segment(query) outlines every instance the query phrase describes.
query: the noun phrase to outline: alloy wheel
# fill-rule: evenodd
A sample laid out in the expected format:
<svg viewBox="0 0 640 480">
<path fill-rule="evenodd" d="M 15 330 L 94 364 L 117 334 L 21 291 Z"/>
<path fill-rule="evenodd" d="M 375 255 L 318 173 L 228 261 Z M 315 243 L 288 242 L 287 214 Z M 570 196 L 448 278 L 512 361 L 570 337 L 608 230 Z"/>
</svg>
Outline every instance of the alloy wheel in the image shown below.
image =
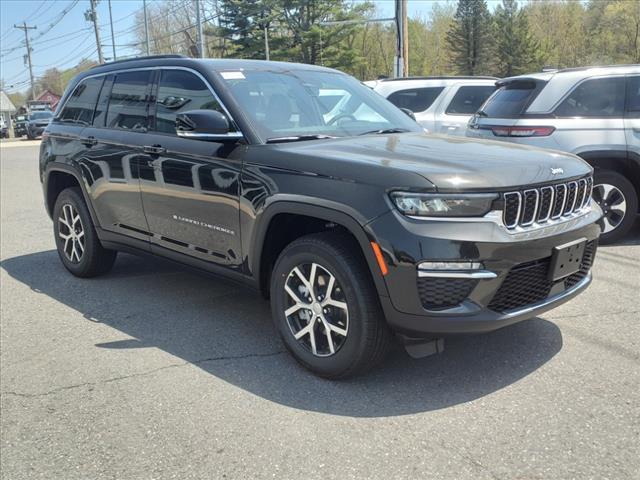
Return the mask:
<svg viewBox="0 0 640 480">
<path fill-rule="evenodd" d="M 62 216 L 58 217 L 58 235 L 64 242 L 62 249 L 67 259 L 73 263 L 79 263 L 84 255 L 85 245 L 85 234 L 82 222 L 79 213 L 73 205 L 69 204 L 63 204 L 61 211 Z"/>
<path fill-rule="evenodd" d="M 593 187 L 593 198 L 599 205 L 603 211 L 603 218 L 604 226 L 603 233 L 611 232 L 621 224 L 625 216 L 627 208 L 626 200 L 622 191 L 612 184 L 598 184 Z"/>
<path fill-rule="evenodd" d="M 289 327 L 295 339 L 315 356 L 326 357 L 335 354 L 345 342 L 347 337 L 349 320 L 349 312 L 343 290 L 334 275 L 321 265 L 316 263 L 297 265 L 288 275 L 284 287 L 286 299 L 284 313 Z"/>
</svg>

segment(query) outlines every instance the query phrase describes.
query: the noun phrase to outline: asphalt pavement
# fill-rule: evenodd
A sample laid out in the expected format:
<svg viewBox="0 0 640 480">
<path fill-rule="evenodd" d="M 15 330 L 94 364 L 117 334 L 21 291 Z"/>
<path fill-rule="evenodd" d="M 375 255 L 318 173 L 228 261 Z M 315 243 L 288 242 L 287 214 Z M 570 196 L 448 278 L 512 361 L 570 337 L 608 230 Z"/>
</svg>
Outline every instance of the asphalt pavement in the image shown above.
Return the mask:
<svg viewBox="0 0 640 480">
<path fill-rule="evenodd" d="M 0 479 L 348 479 L 640 479 L 640 226 L 623 245 L 599 248 L 592 286 L 578 298 L 540 317 L 486 335 L 448 339 L 444 354 L 419 360 L 410 359 L 400 348 L 394 351 L 382 366 L 366 376 L 339 382 L 320 380 L 305 371 L 286 353 L 271 324 L 268 304 L 251 290 L 158 261 L 121 254 L 109 275 L 89 280 L 76 279 L 65 271 L 55 253 L 51 222 L 45 213 L 38 175 L 38 142 L 11 142 L 0 145 L 1 236 L 0 241 Z"/>
</svg>

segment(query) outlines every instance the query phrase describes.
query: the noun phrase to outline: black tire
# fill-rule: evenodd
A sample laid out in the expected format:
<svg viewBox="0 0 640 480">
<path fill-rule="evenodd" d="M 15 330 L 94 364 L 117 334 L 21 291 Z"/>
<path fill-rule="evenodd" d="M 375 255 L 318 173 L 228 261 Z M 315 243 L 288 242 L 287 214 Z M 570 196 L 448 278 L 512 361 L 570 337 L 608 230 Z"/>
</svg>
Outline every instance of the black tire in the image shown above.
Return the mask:
<svg viewBox="0 0 640 480">
<path fill-rule="evenodd" d="M 385 356 L 389 348 L 392 336 L 384 317 L 370 272 L 355 241 L 349 235 L 332 232 L 324 232 L 299 238 L 287 246 L 278 258 L 272 273 L 270 291 L 273 320 L 286 347 L 300 364 L 319 376 L 332 379 L 339 379 L 363 373 L 378 364 Z M 285 312 L 291 300 L 285 289 L 290 274 L 295 267 L 314 264 L 319 265 L 325 273 L 334 276 L 338 288 L 333 289 L 347 305 L 348 313 L 347 333 L 345 337 L 336 336 L 342 343 L 333 353 L 322 357 L 315 355 L 304 342 L 305 337 L 297 341 Z M 334 313 L 330 306 L 327 318 Z M 319 329 L 323 328 L 321 321 L 317 319 Z M 328 345 L 328 338 L 319 336 L 318 340 L 324 338 Z M 310 307 L 306 313 L 314 312 Z M 321 273 L 317 277 L 320 284 Z M 334 297 L 329 291 L 329 296 Z"/>
<path fill-rule="evenodd" d="M 638 195 L 632 183 L 624 176 L 616 172 L 608 170 L 596 170 L 594 176 L 594 186 L 593 197 L 600 205 L 605 216 L 602 223 L 603 229 L 600 239 L 600 244 L 608 244 L 617 242 L 624 238 L 633 226 L 637 217 L 638 209 Z M 626 203 L 626 210 L 621 219 L 618 211 L 612 208 L 612 204 L 606 202 L 601 198 L 600 191 L 596 186 L 605 184 L 611 185 L 620 191 Z M 606 221 L 610 226 L 613 222 L 617 222 L 615 228 L 605 233 Z M 609 195 L 615 203 L 619 203 L 618 199 L 618 195 Z"/>
<path fill-rule="evenodd" d="M 54 233 L 58 254 L 65 268 L 75 276 L 84 278 L 97 276 L 108 272 L 114 264 L 117 254 L 114 250 L 105 249 L 101 244 L 98 238 L 89 212 L 84 200 L 82 193 L 78 187 L 72 187 L 64 190 L 60 193 L 56 200 L 53 212 Z M 76 244 L 66 242 L 60 235 L 68 236 L 70 230 L 64 220 L 70 211 L 74 211 L 79 217 L 79 222 L 74 223 L 75 227 L 81 229 L 83 233 L 82 238 L 78 238 Z M 73 247 L 78 253 L 83 246 L 82 254 L 73 254 Z M 71 258 L 69 258 L 69 250 L 71 250 Z M 78 245 L 83 240 L 82 245 Z M 73 210 L 69 210 L 70 206 Z"/>
</svg>

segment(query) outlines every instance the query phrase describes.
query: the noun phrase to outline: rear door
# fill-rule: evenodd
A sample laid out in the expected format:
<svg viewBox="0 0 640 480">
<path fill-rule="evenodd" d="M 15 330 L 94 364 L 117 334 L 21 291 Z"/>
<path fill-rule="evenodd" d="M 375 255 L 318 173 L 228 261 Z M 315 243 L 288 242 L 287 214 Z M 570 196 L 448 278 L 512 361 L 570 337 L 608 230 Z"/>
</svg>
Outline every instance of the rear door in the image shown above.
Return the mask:
<svg viewBox="0 0 640 480">
<path fill-rule="evenodd" d="M 151 81 L 154 74 L 152 70 L 123 71 L 108 76 L 101 91 L 92 125 L 81 132 L 86 149 L 82 163 L 84 169 L 91 178 L 90 192 L 96 213 L 103 229 L 147 242 L 149 238 L 149 229 L 143 212 L 138 180 L 140 163 L 146 164 L 148 158 L 142 149 L 147 142 L 149 119 L 149 100 L 151 89 Z"/>
<path fill-rule="evenodd" d="M 627 77 L 627 98 L 625 118 L 624 120 L 625 126 L 625 132 L 629 157 L 640 164 L 640 75 L 632 75 Z"/>
<path fill-rule="evenodd" d="M 494 84 L 484 85 L 464 85 L 456 84 L 450 89 L 438 104 L 437 110 L 435 116 L 434 132 L 455 135 L 464 135 L 467 124 L 472 115 L 478 110 L 495 90 L 496 88 Z"/>
<path fill-rule="evenodd" d="M 155 116 L 149 132 L 145 137 L 146 150 L 156 150 L 149 157 L 149 161 L 140 167 L 140 185 L 143 204 L 152 238 L 151 250 L 163 254 L 169 250 L 228 267 L 239 268 L 242 262 L 239 225 L 239 179 L 242 165 L 239 153 L 245 147 L 234 143 L 218 142 L 177 136 L 175 127 L 176 115 L 181 112 L 200 109 L 217 110 L 228 116 L 227 112 L 205 79 L 193 71 L 175 68 L 160 70 L 154 97 Z M 234 125 L 233 119 L 229 118 L 230 125 Z"/>
</svg>

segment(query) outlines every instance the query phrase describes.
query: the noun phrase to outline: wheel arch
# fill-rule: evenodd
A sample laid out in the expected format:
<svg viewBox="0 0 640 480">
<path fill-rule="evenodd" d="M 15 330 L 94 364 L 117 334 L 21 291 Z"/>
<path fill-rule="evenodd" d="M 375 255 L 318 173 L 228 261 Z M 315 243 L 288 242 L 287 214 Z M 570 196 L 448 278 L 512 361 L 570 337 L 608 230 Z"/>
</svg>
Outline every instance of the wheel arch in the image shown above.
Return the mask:
<svg viewBox="0 0 640 480">
<path fill-rule="evenodd" d="M 99 224 L 87 191 L 85 182 L 82 176 L 77 170 L 70 166 L 57 164 L 49 164 L 45 172 L 43 185 L 45 198 L 45 206 L 48 214 L 52 219 L 53 213 L 53 209 L 57 198 L 64 189 L 72 187 L 79 187 L 81 191 L 95 227 L 98 228 Z"/>
<path fill-rule="evenodd" d="M 309 233 L 337 228 L 342 230 L 353 238 L 360 250 L 366 262 L 378 294 L 384 296 L 388 296 L 388 292 L 374 253 L 371 247 L 372 235 L 366 231 L 366 226 L 348 213 L 334 208 L 296 201 L 276 201 L 270 205 L 259 215 L 254 232 L 248 246 L 248 251 L 253 253 L 253 257 L 249 256 L 249 267 L 263 295 L 268 296 L 269 286 L 269 274 L 278 255 L 287 244 L 299 237 Z M 296 221 L 296 227 L 300 227 L 304 221 L 317 222 L 316 227 L 323 223 L 324 228 L 308 231 L 303 227 L 301 231 L 296 232 L 286 238 L 291 241 L 281 244 L 276 241 L 275 249 L 272 243 L 274 230 L 281 226 L 283 220 Z"/>
</svg>

